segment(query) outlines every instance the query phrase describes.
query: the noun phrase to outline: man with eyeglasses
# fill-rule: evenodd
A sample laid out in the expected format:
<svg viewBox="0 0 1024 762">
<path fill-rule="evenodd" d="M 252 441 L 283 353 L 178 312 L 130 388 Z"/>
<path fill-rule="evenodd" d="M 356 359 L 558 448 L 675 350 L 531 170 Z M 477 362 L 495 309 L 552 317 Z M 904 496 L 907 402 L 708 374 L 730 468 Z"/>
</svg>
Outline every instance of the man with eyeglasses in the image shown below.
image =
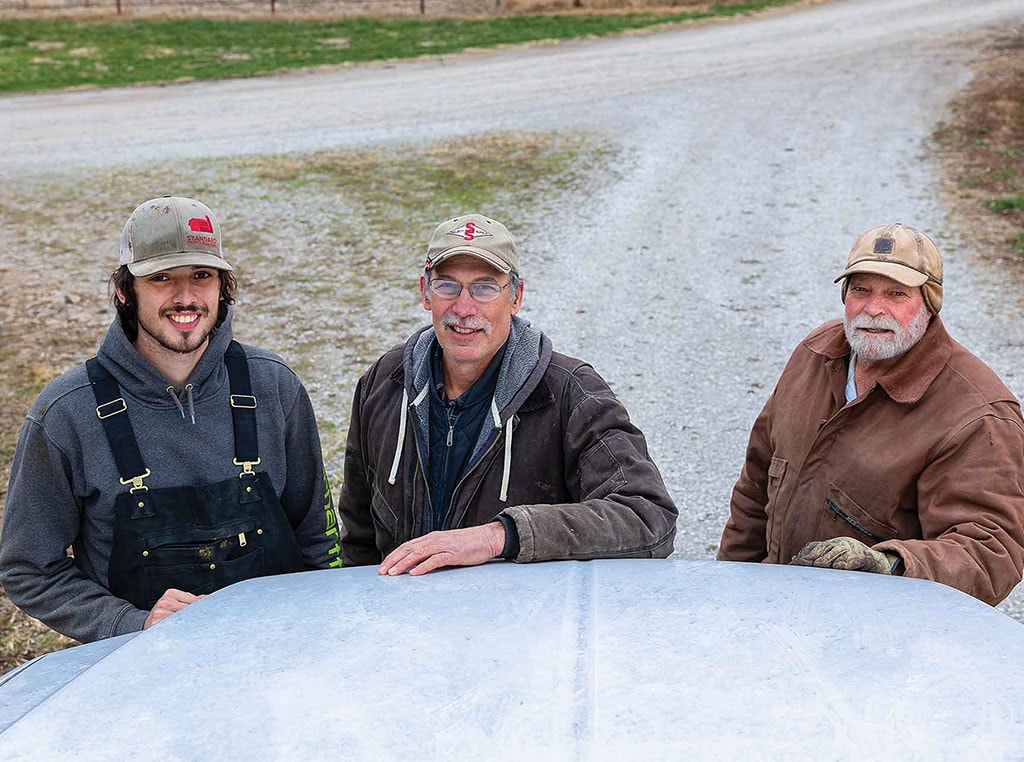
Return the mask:
<svg viewBox="0 0 1024 762">
<path fill-rule="evenodd" d="M 856 240 L 841 275 L 845 321 L 833 320 L 815 330 L 799 344 L 752 429 L 744 467 L 732 493 L 731 513 L 722 535 L 719 560 L 781 563 L 917 577 L 947 583 L 995 606 L 1020 582 L 1024 551 L 1024 426 L 1018 401 L 990 368 L 951 338 L 938 314 L 943 303 L 942 259 L 932 239 L 914 228 L 896 223 L 868 230 Z"/>
<path fill-rule="evenodd" d="M 342 526 L 342 560 L 351 565 L 377 564 L 380 575 L 422 574 L 441 567 L 478 565 L 496 557 L 522 562 L 619 557 L 667 557 L 672 551 L 677 512 L 639 431 L 606 383 L 587 363 L 553 352 L 549 338 L 518 315 L 524 294 L 516 243 L 502 224 L 476 213 L 442 222 L 430 238 L 420 288 L 423 307 L 432 313 L 432 323 L 381 357 L 359 381 L 354 397 L 339 510 Z"/>
</svg>

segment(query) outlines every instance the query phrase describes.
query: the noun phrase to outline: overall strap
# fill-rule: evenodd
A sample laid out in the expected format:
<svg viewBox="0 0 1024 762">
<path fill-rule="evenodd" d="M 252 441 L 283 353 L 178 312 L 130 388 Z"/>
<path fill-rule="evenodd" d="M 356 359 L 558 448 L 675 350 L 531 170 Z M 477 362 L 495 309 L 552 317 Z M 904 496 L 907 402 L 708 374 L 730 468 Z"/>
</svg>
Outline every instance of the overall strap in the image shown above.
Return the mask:
<svg viewBox="0 0 1024 762">
<path fill-rule="evenodd" d="M 229 376 L 230 394 L 234 433 L 235 451 L 235 465 L 244 467 L 241 475 L 252 474 L 252 466 L 260 463 L 258 448 L 256 415 L 257 399 L 252 393 L 248 361 L 240 344 L 232 339 L 225 354 L 225 362 Z"/>
<path fill-rule="evenodd" d="M 96 413 L 101 422 L 119 471 L 121 485 L 133 484 L 131 491 L 146 490 L 143 480 L 152 473 L 145 466 L 127 412 L 127 406 L 116 380 L 102 365 L 95 356 L 86 361 L 87 372 L 97 404 Z"/>
</svg>

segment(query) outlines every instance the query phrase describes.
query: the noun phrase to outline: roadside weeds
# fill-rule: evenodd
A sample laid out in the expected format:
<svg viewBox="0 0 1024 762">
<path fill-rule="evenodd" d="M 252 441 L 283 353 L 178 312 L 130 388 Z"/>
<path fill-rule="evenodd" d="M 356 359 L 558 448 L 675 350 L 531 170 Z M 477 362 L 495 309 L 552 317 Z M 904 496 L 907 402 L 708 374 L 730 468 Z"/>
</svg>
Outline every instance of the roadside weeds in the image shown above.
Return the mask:
<svg viewBox="0 0 1024 762">
<path fill-rule="evenodd" d="M 951 102 L 951 117 L 935 131 L 933 138 L 943 167 L 945 200 L 950 208 L 954 226 L 976 242 L 975 248 L 981 257 L 1024 265 L 1024 24 L 992 33 L 974 66 L 975 74 L 971 81 Z"/>
</svg>

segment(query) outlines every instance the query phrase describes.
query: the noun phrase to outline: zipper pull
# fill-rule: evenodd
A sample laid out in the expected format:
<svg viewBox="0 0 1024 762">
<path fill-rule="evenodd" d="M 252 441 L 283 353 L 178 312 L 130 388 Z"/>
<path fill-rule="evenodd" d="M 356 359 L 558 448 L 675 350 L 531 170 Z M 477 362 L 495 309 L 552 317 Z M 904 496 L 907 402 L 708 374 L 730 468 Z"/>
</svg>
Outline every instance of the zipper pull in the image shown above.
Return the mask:
<svg viewBox="0 0 1024 762">
<path fill-rule="evenodd" d="M 247 544 L 247 540 L 244 532 L 238 534 L 239 546 L 244 548 Z"/>
<path fill-rule="evenodd" d="M 452 448 L 453 442 L 453 426 L 450 425 L 447 436 L 447 446 Z"/>
</svg>

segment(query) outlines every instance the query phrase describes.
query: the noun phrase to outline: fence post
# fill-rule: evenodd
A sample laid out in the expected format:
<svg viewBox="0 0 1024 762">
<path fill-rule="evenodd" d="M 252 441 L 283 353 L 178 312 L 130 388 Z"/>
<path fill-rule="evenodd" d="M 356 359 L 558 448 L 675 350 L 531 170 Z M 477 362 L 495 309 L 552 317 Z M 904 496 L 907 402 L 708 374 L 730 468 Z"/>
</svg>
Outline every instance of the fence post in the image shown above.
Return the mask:
<svg viewBox="0 0 1024 762">
<path fill-rule="evenodd" d="M 117 10 L 117 15 L 121 15 L 122 13 L 122 5 L 121 0 L 117 0 L 116 6 Z"/>
</svg>

